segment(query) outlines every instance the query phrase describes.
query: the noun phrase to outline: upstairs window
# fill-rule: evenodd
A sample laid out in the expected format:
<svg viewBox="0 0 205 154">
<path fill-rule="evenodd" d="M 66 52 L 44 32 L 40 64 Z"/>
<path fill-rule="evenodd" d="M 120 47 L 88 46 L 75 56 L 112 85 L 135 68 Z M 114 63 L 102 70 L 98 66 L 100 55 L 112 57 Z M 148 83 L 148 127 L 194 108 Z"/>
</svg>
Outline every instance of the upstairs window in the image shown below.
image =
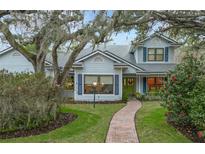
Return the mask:
<svg viewBox="0 0 205 154">
<path fill-rule="evenodd" d="M 148 48 L 148 61 L 164 61 L 164 49 L 162 48 Z"/>
</svg>

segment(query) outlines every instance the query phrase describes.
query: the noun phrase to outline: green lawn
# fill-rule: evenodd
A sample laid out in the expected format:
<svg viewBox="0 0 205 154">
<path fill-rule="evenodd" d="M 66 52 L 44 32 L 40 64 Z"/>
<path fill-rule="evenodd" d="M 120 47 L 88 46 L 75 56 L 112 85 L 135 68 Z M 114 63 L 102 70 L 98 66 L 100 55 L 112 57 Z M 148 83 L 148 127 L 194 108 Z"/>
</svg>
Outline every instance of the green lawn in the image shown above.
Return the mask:
<svg viewBox="0 0 205 154">
<path fill-rule="evenodd" d="M 164 115 L 166 111 L 165 109 L 161 107 L 159 102 L 153 102 L 149 101 L 145 102 L 144 101 L 142 108 L 137 112 L 136 117 L 136 124 L 137 132 L 141 143 L 181 143 L 192 142 L 189 140 L 176 130 L 170 125 L 166 122 L 165 115 Z"/>
<path fill-rule="evenodd" d="M 77 143 L 92 142 L 104 142 L 105 140 L 109 125 L 109 123 L 111 119 L 113 114 L 125 105 L 125 104 L 97 104 L 95 110 L 92 105 L 88 104 L 69 104 L 64 106 L 63 106 L 62 110 L 64 111 L 62 112 L 70 112 L 74 113 L 78 115 L 78 118 L 74 121 L 73 122 L 55 130 L 51 131 L 50 133 L 39 135 L 21 138 L 17 138 L 4 140 L 0 140 L 0 142 L 73 142 Z"/>
</svg>

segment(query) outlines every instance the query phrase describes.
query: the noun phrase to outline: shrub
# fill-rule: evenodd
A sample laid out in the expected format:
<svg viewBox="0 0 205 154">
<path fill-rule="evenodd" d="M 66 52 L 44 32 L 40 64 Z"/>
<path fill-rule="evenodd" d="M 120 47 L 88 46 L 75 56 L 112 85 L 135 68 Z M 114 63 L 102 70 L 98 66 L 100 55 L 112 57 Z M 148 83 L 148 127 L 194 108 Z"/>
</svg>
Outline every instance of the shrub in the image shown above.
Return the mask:
<svg viewBox="0 0 205 154">
<path fill-rule="evenodd" d="M 205 130 L 205 76 L 204 76 L 200 78 L 193 90 L 192 94 L 192 98 L 193 98 L 191 102 L 190 112 L 189 115 L 191 118 L 192 123 L 200 130 Z"/>
<path fill-rule="evenodd" d="M 57 91 L 52 88 L 51 84 L 50 79 L 45 77 L 44 75 L 39 73 L 35 74 L 24 73 L 16 74 L 6 73 L 5 71 L 1 71 L 0 74 L 0 128 L 0 132 L 16 130 L 34 128 L 47 123 L 52 119 L 55 119 L 58 113 L 58 109 L 59 105 L 57 100 L 58 98 Z"/>
<path fill-rule="evenodd" d="M 136 91 L 135 97 L 136 95 L 136 99 L 141 100 L 143 100 L 143 95 L 141 93 L 137 92 Z"/>
<path fill-rule="evenodd" d="M 177 66 L 175 70 L 170 72 L 167 77 L 167 81 L 165 82 L 165 86 L 161 93 L 162 99 L 165 101 L 161 104 L 167 108 L 170 116 L 175 123 L 179 125 L 194 125 L 198 123 L 204 122 L 204 117 L 200 117 L 201 122 L 196 122 L 199 117 L 198 113 L 201 113 L 201 108 L 202 104 L 199 105 L 201 98 L 201 103 L 204 96 L 204 92 L 200 92 L 200 90 L 202 86 L 199 81 L 204 75 L 204 64 L 202 59 L 196 58 L 191 55 L 186 55 L 188 56 L 184 58 L 182 63 L 178 65 Z M 194 116 L 198 115 L 198 117 L 193 118 L 195 117 Z M 195 93 L 199 95 L 197 97 Z M 198 88 L 198 93 L 197 91 Z"/>
<path fill-rule="evenodd" d="M 146 94 L 145 96 L 144 94 L 143 100 L 150 101 L 161 101 L 161 97 L 157 95 L 152 95 Z"/>
</svg>

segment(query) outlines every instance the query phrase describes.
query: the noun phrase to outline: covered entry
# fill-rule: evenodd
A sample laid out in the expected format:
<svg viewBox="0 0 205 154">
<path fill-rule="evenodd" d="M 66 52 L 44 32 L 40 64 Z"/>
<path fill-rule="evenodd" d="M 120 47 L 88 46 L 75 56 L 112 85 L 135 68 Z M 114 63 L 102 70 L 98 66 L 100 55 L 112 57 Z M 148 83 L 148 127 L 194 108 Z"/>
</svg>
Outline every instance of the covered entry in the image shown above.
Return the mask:
<svg viewBox="0 0 205 154">
<path fill-rule="evenodd" d="M 122 94 L 123 98 L 123 99 L 127 99 L 127 98 L 132 96 L 135 95 L 136 91 L 136 77 L 123 77 L 123 82 L 122 80 L 123 84 L 122 82 L 123 88 L 123 96 Z"/>
</svg>

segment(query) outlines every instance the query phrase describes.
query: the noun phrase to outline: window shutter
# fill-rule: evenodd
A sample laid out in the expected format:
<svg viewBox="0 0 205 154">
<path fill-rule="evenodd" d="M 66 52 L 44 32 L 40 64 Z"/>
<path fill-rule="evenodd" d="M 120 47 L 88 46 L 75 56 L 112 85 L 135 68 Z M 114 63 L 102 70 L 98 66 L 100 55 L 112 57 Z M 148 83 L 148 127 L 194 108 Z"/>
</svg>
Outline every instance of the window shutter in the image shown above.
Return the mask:
<svg viewBox="0 0 205 154">
<path fill-rule="evenodd" d="M 146 82 L 146 77 L 143 77 L 143 93 L 145 94 L 147 90 L 147 82 L 146 84 L 147 80 Z"/>
<path fill-rule="evenodd" d="M 146 62 L 146 56 L 147 54 L 146 47 L 143 47 L 143 62 Z"/>
<path fill-rule="evenodd" d="M 169 56 L 168 58 L 169 54 L 169 47 L 165 47 L 165 62 L 168 62 Z"/>
<path fill-rule="evenodd" d="M 119 95 L 119 75 L 115 75 L 115 95 Z"/>
<path fill-rule="evenodd" d="M 82 74 L 78 74 L 78 95 L 82 95 Z"/>
</svg>

